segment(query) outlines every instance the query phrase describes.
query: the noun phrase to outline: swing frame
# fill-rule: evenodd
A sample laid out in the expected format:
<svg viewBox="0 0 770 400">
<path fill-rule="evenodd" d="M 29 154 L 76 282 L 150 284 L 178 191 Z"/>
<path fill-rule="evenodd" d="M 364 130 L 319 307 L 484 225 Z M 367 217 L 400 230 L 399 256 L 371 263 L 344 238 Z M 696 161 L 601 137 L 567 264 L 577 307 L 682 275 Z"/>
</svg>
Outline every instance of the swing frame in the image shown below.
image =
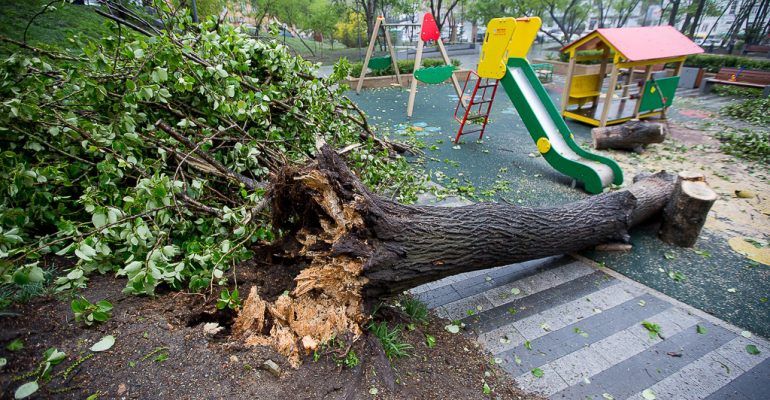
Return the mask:
<svg viewBox="0 0 770 400">
<path fill-rule="evenodd" d="M 398 67 L 395 51 L 387 28 L 389 24 L 384 23 L 384 16 L 378 16 L 376 20 L 372 35 L 370 39 L 358 82 L 356 89 L 356 93 L 359 94 L 361 90 L 368 67 L 369 62 L 373 54 L 376 42 L 381 26 L 384 32 L 385 41 L 390 55 L 391 61 L 399 86 L 403 86 L 400 73 Z"/>
<path fill-rule="evenodd" d="M 407 106 L 407 117 L 411 117 L 413 113 L 414 103 L 417 90 L 417 80 L 414 75 L 418 70 L 422 68 L 422 57 L 424 48 L 426 41 L 433 40 L 437 43 L 439 51 L 446 65 L 451 65 L 451 61 L 444 45 L 437 27 L 435 32 L 426 32 L 425 21 L 429 19 L 435 28 L 435 20 L 430 13 L 424 13 L 420 30 L 421 32 L 416 51 L 414 67 L 411 81 L 410 82 L 410 91 Z M 460 86 L 459 82 L 454 72 L 449 76 L 460 101 L 464 106 L 468 105 L 463 97 L 463 90 Z"/>
<path fill-rule="evenodd" d="M 398 68 L 395 50 L 393 45 L 387 28 L 391 26 L 401 27 L 408 26 L 420 26 L 420 36 L 418 39 L 414 62 L 414 68 L 410 81 L 409 96 L 407 104 L 407 116 L 411 117 L 413 113 L 414 105 L 417 89 L 417 80 L 413 74 L 422 68 L 422 59 L 425 43 L 432 40 L 436 42 L 440 53 L 446 65 L 451 65 L 451 61 L 441 38 L 437 28 L 429 33 L 425 32 L 426 27 L 425 24 L 427 15 L 435 28 L 435 21 L 430 13 L 425 13 L 420 24 L 405 24 L 401 23 L 393 24 L 388 24 L 384 22 L 384 16 L 377 16 L 375 23 L 369 42 L 359 78 L 356 87 L 356 93 L 360 94 L 367 71 L 369 63 L 373 55 L 377 37 L 379 36 L 380 28 L 384 29 L 385 42 L 389 52 L 393 68 L 399 86 L 404 86 L 402 80 L 400 72 Z M 461 102 L 465 105 L 467 104 L 463 96 L 462 89 L 457 78 L 453 72 L 450 77 L 455 90 Z"/>
</svg>

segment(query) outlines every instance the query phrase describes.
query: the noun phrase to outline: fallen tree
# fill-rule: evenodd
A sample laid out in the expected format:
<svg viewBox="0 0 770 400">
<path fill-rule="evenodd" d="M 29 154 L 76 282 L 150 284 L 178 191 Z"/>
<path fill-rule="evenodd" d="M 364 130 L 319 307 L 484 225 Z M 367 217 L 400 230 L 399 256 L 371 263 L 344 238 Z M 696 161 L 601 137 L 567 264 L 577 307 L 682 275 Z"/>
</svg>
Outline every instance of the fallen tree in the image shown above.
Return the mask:
<svg viewBox="0 0 770 400">
<path fill-rule="evenodd" d="M 667 134 L 667 128 L 665 124 L 640 121 L 631 121 L 621 125 L 605 127 L 598 127 L 591 130 L 594 148 L 599 149 L 613 149 L 632 150 L 636 152 L 642 152 L 645 146 L 650 144 L 663 142 Z"/>
<path fill-rule="evenodd" d="M 503 203 L 481 203 L 455 208 L 402 205 L 369 191 L 330 147 L 324 146 L 314 162 L 302 168 L 286 168 L 273 179 L 270 199 L 274 226 L 285 232 L 285 247 L 290 256 L 310 264 L 295 277 L 296 285 L 292 292 L 269 304 L 255 292 L 251 293 L 237 322 L 235 332 L 247 337 L 247 344 L 274 345 L 296 365 L 300 361 L 301 345 L 307 352 L 336 335 L 361 333 L 361 326 L 367 319 L 364 307 L 367 303 L 446 276 L 559 254 L 574 252 L 601 243 L 627 240 L 629 228 L 649 218 L 663 209 L 674 191 L 676 176 L 663 172 L 642 177 L 627 189 L 603 194 L 561 206 L 545 208 L 520 207 Z"/>
</svg>

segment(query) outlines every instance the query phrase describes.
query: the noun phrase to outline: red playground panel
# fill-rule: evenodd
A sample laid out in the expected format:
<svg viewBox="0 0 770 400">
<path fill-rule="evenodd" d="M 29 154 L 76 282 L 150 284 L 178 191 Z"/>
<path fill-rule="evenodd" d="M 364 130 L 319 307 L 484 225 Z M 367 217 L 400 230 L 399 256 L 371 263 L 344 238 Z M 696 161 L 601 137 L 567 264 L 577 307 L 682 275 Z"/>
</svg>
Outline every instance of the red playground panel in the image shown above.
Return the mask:
<svg viewBox="0 0 770 400">
<path fill-rule="evenodd" d="M 433 16 L 431 13 L 424 13 L 423 21 L 420 35 L 422 41 L 435 41 L 440 39 L 440 32 Z"/>
</svg>

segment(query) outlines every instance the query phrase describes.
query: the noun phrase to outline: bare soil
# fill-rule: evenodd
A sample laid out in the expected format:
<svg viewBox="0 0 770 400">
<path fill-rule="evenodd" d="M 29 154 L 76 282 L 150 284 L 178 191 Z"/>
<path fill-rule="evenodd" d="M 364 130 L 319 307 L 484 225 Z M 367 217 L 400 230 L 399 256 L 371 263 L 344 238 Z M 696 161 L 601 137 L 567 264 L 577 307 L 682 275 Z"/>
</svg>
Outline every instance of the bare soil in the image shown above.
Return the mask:
<svg viewBox="0 0 770 400">
<path fill-rule="evenodd" d="M 122 294 L 124 281 L 110 276 L 95 276 L 82 294 L 93 302 L 106 299 L 114 304 L 113 316 L 105 323 L 91 328 L 75 322 L 69 306 L 70 297 L 38 298 L 28 304 L 14 307 L 0 316 L 0 355 L 9 361 L 0 374 L 0 398 L 12 398 L 17 387 L 31 379 L 23 376 L 37 367 L 45 350 L 54 347 L 67 354 L 66 360 L 54 368 L 50 382 L 42 383 L 37 398 L 84 398 L 98 393 L 98 398 L 145 399 L 227 398 L 232 399 L 431 399 L 457 398 L 538 399 L 519 391 L 514 383 L 472 339 L 461 334 L 450 334 L 444 330 L 445 322 L 432 316 L 427 325 L 417 325 L 415 330 L 403 329 L 402 339 L 414 347 L 409 357 L 387 361 L 376 336 L 366 334 L 351 345 L 361 362 L 353 368 L 338 365 L 330 354 L 324 354 L 316 361 L 308 354 L 299 369 L 291 369 L 284 357 L 267 347 L 245 347 L 240 339 L 230 336 L 229 328 L 235 316 L 235 312 L 215 310 L 216 296 L 175 292 L 162 293 L 153 298 Z M 252 263 L 238 267 L 239 292 L 246 294 L 254 284 L 265 297 L 275 297 L 291 286 L 291 278 L 296 271 L 282 265 L 259 265 Z M 115 345 L 107 352 L 93 353 L 88 349 L 105 335 L 115 335 Z M 215 321 L 227 329 L 211 337 L 203 332 L 203 324 Z M 262 366 L 269 359 L 281 366 L 281 374 L 276 377 Z M 5 345 L 17 338 L 24 342 L 23 350 L 9 352 Z M 409 323 L 392 312 L 386 313 L 390 326 Z M 426 344 L 425 333 L 436 337 L 436 346 L 430 349 Z M 484 382 L 491 388 L 491 393 L 483 394 Z M 78 364 L 78 360 L 91 354 L 90 358 Z"/>
</svg>

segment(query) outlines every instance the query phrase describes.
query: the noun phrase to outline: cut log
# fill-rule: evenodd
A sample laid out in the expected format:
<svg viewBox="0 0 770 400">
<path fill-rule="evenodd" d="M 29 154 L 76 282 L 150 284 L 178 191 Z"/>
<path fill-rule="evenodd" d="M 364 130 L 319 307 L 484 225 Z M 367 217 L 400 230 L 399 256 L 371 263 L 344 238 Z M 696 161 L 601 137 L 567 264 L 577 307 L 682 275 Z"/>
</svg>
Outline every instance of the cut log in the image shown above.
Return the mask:
<svg viewBox="0 0 770 400">
<path fill-rule="evenodd" d="M 360 325 L 367 320 L 363 304 L 451 275 L 549 256 L 574 252 L 606 242 L 628 241 L 628 228 L 659 212 L 668 201 L 674 189 L 675 176 L 662 172 L 644 177 L 627 189 L 595 196 L 573 203 L 549 208 L 530 208 L 501 203 L 480 203 L 459 207 L 407 206 L 371 193 L 349 169 L 334 151 L 324 145 L 313 164 L 301 169 L 288 169 L 275 177 L 270 195 L 274 227 L 283 230 L 291 256 L 310 264 L 295 278 L 296 288 L 287 296 L 281 296 L 273 305 L 263 306 L 258 296 L 252 293 L 244 306 L 254 323 L 238 321 L 236 331 L 251 337 L 246 343 L 263 344 L 270 340 L 284 353 L 291 348 L 290 359 L 298 363 L 299 342 L 320 343 L 345 333 L 361 334 Z M 262 316 L 255 316 L 253 311 L 266 309 L 273 324 L 268 338 L 261 331 L 266 325 Z M 313 341 L 302 341 L 305 336 L 313 337 Z"/>
<path fill-rule="evenodd" d="M 597 245 L 594 249 L 595 251 L 608 252 L 628 252 L 632 250 L 632 245 L 627 243 L 608 243 L 604 244 Z"/>
<path fill-rule="evenodd" d="M 605 127 L 598 127 L 591 130 L 594 148 L 599 149 L 613 149 L 630 150 L 641 152 L 646 145 L 653 143 L 662 143 L 665 139 L 667 133 L 667 129 L 665 125 L 661 123 L 651 123 L 636 120 L 620 125 Z"/>
<path fill-rule="evenodd" d="M 668 204 L 664 207 L 663 220 L 659 234 L 660 240 L 683 247 L 690 247 L 695 244 L 702 228 L 706 221 L 708 213 L 713 204 L 719 196 L 706 184 L 704 175 L 690 172 L 683 172 L 678 175 L 674 192 Z"/>
</svg>

